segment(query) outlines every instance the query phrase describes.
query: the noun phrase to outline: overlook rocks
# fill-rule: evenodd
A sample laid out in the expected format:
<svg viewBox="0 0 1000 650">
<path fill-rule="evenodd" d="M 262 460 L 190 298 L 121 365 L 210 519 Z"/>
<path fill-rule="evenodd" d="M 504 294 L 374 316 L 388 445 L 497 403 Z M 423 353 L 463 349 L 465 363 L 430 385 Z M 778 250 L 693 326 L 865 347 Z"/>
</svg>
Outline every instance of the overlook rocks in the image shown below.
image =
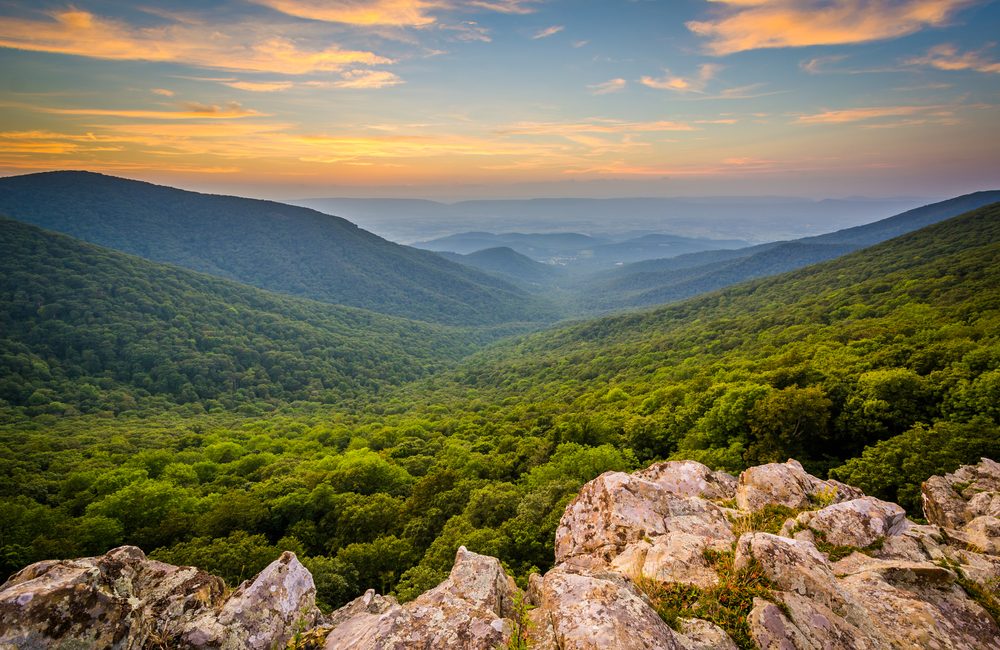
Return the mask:
<svg viewBox="0 0 1000 650">
<path fill-rule="evenodd" d="M 493 649 L 506 646 L 527 630 L 532 647 L 548 650 L 700 650 L 751 647 L 782 649 L 1000 649 L 1000 589 L 1000 465 L 987 460 L 926 481 L 922 491 L 928 525 L 912 523 L 899 506 L 866 496 L 847 485 L 810 476 L 796 461 L 750 468 L 737 479 L 693 462 L 664 462 L 631 474 L 608 472 L 584 486 L 563 515 L 554 540 L 556 566 L 544 575 L 533 575 L 523 595 L 496 559 L 459 549 L 449 579 L 407 604 L 370 592 L 326 617 L 317 612 L 312 577 L 289 552 L 227 596 L 221 580 L 191 567 L 176 567 L 147 559 L 139 549 L 124 546 L 98 558 L 42 562 L 23 569 L 0 588 L 0 648 L 266 648 L 281 647 L 376 650 Z"/>
</svg>

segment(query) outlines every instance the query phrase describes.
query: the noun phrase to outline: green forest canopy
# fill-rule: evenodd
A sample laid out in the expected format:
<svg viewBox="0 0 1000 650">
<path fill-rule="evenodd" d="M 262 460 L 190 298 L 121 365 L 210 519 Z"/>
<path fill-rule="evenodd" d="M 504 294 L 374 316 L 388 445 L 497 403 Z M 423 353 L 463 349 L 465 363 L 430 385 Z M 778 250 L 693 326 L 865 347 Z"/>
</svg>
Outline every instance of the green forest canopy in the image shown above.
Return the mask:
<svg viewBox="0 0 1000 650">
<path fill-rule="evenodd" d="M 324 606 L 340 605 L 370 586 L 409 598 L 444 578 L 458 544 L 499 557 L 519 579 L 551 565 L 553 532 L 566 504 L 584 482 L 609 469 L 628 470 L 660 458 L 691 458 L 735 472 L 750 464 L 796 457 L 814 472 L 836 476 L 880 497 L 899 501 L 919 518 L 918 482 L 985 454 L 1000 458 L 1000 205 L 994 205 L 842 258 L 773 278 L 756 281 L 656 310 L 585 322 L 506 341 L 438 373 L 339 409 L 307 402 L 280 405 L 266 418 L 225 410 L 204 414 L 168 404 L 152 415 L 95 413 L 62 417 L 10 407 L 0 433 L 2 571 L 11 572 L 33 560 L 101 552 L 118 543 L 136 543 L 159 558 L 215 571 L 232 583 L 250 576 L 283 549 L 295 550 L 314 574 Z"/>
</svg>

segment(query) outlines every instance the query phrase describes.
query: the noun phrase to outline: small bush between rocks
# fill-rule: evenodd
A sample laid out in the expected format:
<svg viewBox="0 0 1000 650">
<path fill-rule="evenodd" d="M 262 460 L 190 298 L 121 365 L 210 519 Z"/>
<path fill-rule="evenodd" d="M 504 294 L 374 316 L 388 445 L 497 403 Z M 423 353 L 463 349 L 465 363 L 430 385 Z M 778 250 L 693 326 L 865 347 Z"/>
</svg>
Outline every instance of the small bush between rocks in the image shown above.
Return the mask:
<svg viewBox="0 0 1000 650">
<path fill-rule="evenodd" d="M 756 561 L 739 570 L 734 567 L 734 551 L 723 552 L 706 550 L 705 556 L 715 570 L 719 578 L 718 584 L 710 588 L 701 588 L 691 585 L 677 583 L 663 584 L 644 576 L 637 578 L 636 584 L 649 598 L 654 608 L 664 621 L 673 628 L 677 630 L 681 618 L 700 618 L 720 626 L 740 648 L 751 649 L 755 648 L 747 619 L 753 606 L 753 600 L 758 597 L 775 602 L 773 583 L 765 577 L 763 570 Z"/>
</svg>

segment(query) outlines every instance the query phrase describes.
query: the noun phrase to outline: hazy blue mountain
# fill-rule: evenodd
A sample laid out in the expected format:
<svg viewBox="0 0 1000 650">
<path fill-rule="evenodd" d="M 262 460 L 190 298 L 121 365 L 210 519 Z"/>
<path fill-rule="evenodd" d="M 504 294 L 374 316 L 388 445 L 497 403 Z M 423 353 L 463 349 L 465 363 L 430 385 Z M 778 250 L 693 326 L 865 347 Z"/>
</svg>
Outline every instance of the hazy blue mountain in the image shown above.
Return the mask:
<svg viewBox="0 0 1000 650">
<path fill-rule="evenodd" d="M 156 261 L 172 263 L 274 291 L 416 319 L 453 324 L 488 324 L 547 319 L 552 310 L 538 299 L 494 277 L 423 251 L 389 242 L 345 220 L 305 208 L 267 201 L 197 193 L 87 172 L 49 172 L 0 179 L 0 212 L 16 219 Z"/>
<path fill-rule="evenodd" d="M 662 260 L 649 260 L 629 265 L 582 280 L 575 287 L 579 309 L 586 311 L 655 305 L 682 299 L 748 280 L 789 271 L 840 256 L 947 219 L 971 210 L 1000 201 L 1000 190 L 976 193 L 917 208 L 877 222 L 818 236 L 787 242 L 777 242 L 735 250 L 709 251 Z"/>
<path fill-rule="evenodd" d="M 722 248 L 738 248 L 746 246 L 746 242 L 739 240 L 716 240 L 691 238 L 659 233 L 647 233 L 633 237 L 597 237 L 571 232 L 545 233 L 513 233 L 493 234 L 485 232 L 465 232 L 414 244 L 415 246 L 429 250 L 467 254 L 488 248 L 506 247 L 536 261 L 560 266 L 577 273 L 610 268 L 635 261 Z"/>
<path fill-rule="evenodd" d="M 494 247 L 463 255 L 456 253 L 443 252 L 439 254 L 459 263 L 468 265 L 483 271 L 494 274 L 511 282 L 533 290 L 548 286 L 566 276 L 565 270 L 557 266 L 538 262 L 507 247 Z"/>
<path fill-rule="evenodd" d="M 929 199 L 909 198 L 874 199 L 859 197 L 823 200 L 767 196 L 749 197 L 613 198 L 609 199 L 565 198 L 491 200 L 469 200 L 450 203 L 417 199 L 323 198 L 296 200 L 292 202 L 346 218 L 364 228 L 396 241 L 410 243 L 467 231 L 516 232 L 585 232 L 597 238 L 631 231 L 664 232 L 687 237 L 717 239 L 743 239 L 758 242 L 801 238 L 876 221 L 929 202 Z"/>
</svg>

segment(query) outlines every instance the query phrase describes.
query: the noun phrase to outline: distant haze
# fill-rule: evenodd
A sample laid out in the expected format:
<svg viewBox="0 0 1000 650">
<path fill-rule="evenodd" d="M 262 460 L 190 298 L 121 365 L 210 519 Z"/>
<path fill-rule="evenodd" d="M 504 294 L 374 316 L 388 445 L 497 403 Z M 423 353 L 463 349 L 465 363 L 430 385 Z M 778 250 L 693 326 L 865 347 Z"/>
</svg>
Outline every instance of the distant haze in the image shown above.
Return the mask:
<svg viewBox="0 0 1000 650">
<path fill-rule="evenodd" d="M 755 242 L 800 238 L 872 222 L 930 202 L 924 198 L 899 198 L 877 199 L 862 198 L 815 200 L 788 197 L 693 197 L 685 198 L 481 200 L 446 203 L 415 199 L 316 198 L 289 201 L 347 219 L 365 229 L 397 242 L 410 243 L 467 231 L 508 232 L 579 232 L 584 234 L 617 236 L 652 232 L 713 239 L 740 239 Z"/>
</svg>

